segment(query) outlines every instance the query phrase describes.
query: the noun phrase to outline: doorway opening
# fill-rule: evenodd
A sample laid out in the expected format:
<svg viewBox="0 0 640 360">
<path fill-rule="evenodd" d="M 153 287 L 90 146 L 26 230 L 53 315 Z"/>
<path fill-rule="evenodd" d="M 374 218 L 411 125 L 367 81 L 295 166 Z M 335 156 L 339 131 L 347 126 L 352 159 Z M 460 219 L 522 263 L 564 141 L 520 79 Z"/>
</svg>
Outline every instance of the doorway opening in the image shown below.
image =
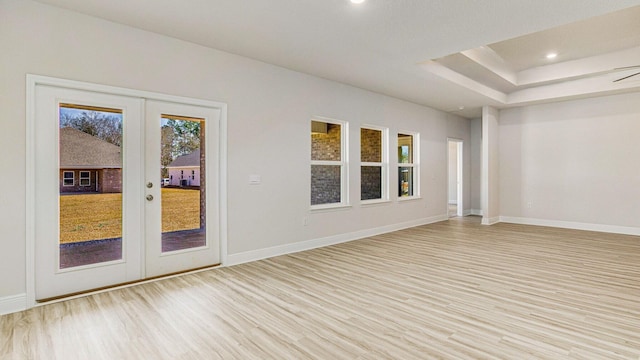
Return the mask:
<svg viewBox="0 0 640 360">
<path fill-rule="evenodd" d="M 447 204 L 447 213 L 449 218 L 459 216 L 463 216 L 464 212 L 463 185 L 463 141 L 458 139 L 453 139 L 449 138 L 447 142 L 448 150 L 448 181 Z"/>
</svg>

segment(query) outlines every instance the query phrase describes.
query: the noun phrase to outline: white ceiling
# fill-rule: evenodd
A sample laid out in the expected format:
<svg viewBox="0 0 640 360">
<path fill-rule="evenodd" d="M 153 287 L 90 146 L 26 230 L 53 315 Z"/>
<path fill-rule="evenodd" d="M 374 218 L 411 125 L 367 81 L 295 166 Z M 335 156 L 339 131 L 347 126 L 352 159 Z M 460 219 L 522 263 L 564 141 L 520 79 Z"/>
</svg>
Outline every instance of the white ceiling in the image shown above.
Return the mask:
<svg viewBox="0 0 640 360">
<path fill-rule="evenodd" d="M 37 0 L 45 3 L 161 34 L 359 87 L 468 117 L 479 116 L 482 104 L 502 107 L 639 90 L 640 79 L 611 83 L 613 77 L 631 74 L 633 70 L 610 72 L 612 68 L 640 64 L 640 0 L 603 1 L 599 0 L 368 0 L 358 6 L 344 0 Z M 550 49 L 560 54 L 554 63 L 547 65 L 543 56 Z M 607 16 L 596 17 L 622 9 L 627 9 Z"/>
</svg>

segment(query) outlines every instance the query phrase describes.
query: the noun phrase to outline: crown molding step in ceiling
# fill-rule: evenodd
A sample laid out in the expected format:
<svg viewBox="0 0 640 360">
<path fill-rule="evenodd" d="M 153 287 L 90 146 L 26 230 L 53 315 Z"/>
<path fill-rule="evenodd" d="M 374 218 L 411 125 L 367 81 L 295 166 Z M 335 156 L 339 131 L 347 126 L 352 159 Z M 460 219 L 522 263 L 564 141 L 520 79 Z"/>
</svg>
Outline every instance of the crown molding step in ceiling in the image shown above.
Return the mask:
<svg viewBox="0 0 640 360">
<path fill-rule="evenodd" d="M 483 92 L 498 102 L 497 107 L 515 106 L 576 98 L 580 98 L 625 92 L 639 91 L 640 79 L 632 79 L 640 73 L 640 6 L 623 10 L 492 44 L 463 51 L 426 62 L 428 70 L 448 80 L 473 90 L 469 84 L 480 83 L 500 93 Z"/>
</svg>

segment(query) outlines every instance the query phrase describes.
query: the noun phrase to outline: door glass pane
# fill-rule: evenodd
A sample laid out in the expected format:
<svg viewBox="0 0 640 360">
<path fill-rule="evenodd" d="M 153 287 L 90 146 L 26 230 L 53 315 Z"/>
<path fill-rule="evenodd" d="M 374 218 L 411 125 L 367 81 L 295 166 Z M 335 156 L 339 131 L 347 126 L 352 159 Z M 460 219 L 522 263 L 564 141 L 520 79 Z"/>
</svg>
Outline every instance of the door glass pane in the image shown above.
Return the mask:
<svg viewBox="0 0 640 360">
<path fill-rule="evenodd" d="M 122 126 L 123 118 L 121 110 L 102 108 L 72 104 L 60 104 L 59 112 L 59 229 L 60 269 L 122 259 Z"/>
<path fill-rule="evenodd" d="M 162 208 L 162 252 L 167 252 L 205 246 L 206 242 L 206 183 L 205 174 L 206 162 L 204 148 L 204 119 L 199 119 L 180 116 L 163 114 L 160 122 L 161 130 L 161 154 L 160 165 Z"/>
</svg>

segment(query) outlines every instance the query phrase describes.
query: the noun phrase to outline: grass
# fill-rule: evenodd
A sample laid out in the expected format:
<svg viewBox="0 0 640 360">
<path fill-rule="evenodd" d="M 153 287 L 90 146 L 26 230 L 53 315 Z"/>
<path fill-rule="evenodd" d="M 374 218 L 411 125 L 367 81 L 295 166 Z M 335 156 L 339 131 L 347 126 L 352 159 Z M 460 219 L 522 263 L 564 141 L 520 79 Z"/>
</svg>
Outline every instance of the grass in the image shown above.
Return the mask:
<svg viewBox="0 0 640 360">
<path fill-rule="evenodd" d="M 172 188 L 162 188 L 162 232 L 166 232 L 182 230 L 196 229 L 200 227 L 200 190 L 188 190 Z"/>
<path fill-rule="evenodd" d="M 78 195 L 66 195 L 60 196 L 60 243 L 70 243 L 122 237 L 122 194 L 80 194 Z M 200 215 L 199 200 L 200 192 L 196 190 L 188 190 L 172 188 L 162 188 L 162 231 L 166 232 L 199 228 L 199 219 Z"/>
</svg>

